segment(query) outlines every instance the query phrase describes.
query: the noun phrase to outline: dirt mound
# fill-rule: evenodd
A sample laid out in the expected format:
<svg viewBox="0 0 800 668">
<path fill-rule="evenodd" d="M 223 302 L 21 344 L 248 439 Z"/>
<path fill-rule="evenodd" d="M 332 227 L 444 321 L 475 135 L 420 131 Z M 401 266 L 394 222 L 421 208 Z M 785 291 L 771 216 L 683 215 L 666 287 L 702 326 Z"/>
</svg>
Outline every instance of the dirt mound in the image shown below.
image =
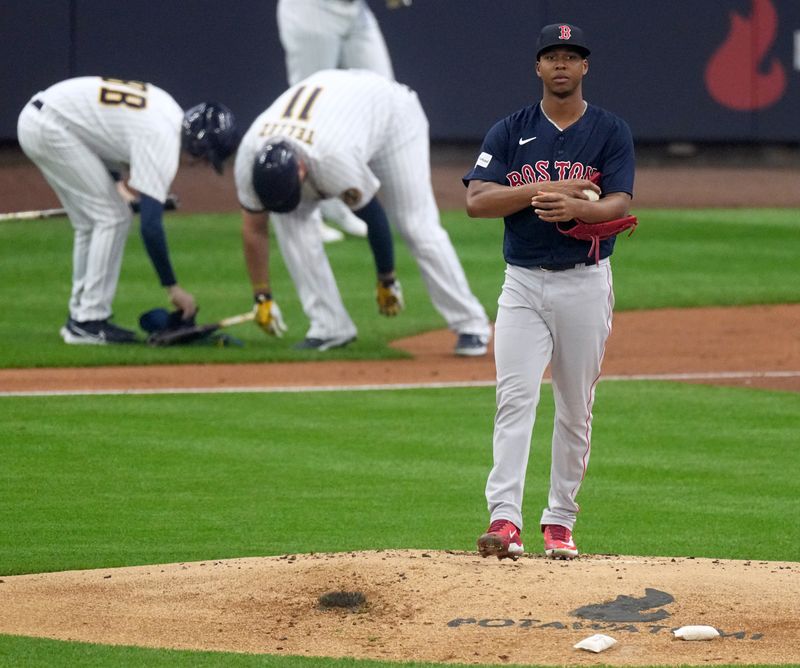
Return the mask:
<svg viewBox="0 0 800 668">
<path fill-rule="evenodd" d="M 473 553 L 406 551 L 381 551 L 357 553 L 294 555 L 4 577 L 1 586 L 0 632 L 111 644 L 260 653 L 468 663 L 493 662 L 593 665 L 599 658 L 573 648 L 574 643 L 599 632 L 617 639 L 617 644 L 602 655 L 602 662 L 614 665 L 657 664 L 800 663 L 798 601 L 800 597 L 799 565 L 794 563 L 591 555 L 568 563 L 529 555 L 516 562 L 481 559 Z M 723 635 L 706 643 L 675 640 L 671 629 L 693 624 L 712 625 Z M 320 606 L 320 596 L 337 591 L 362 593 L 367 602 L 351 609 Z"/>
</svg>

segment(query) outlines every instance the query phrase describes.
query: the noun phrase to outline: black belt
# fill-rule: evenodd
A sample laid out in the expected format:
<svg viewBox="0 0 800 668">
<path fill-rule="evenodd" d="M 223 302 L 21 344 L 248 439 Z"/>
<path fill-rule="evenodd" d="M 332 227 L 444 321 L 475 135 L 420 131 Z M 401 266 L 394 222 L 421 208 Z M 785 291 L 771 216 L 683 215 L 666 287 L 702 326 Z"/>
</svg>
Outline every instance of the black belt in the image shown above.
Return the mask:
<svg viewBox="0 0 800 668">
<path fill-rule="evenodd" d="M 556 264 L 542 264 L 537 266 L 537 268 L 547 271 L 553 271 L 555 272 L 568 270 L 576 268 L 582 268 L 586 266 L 591 266 L 595 264 L 594 259 L 588 259 L 584 262 L 580 263 Z"/>
<path fill-rule="evenodd" d="M 43 108 L 44 104 L 41 100 L 37 99 L 31 100 L 31 104 L 39 110 Z"/>
</svg>

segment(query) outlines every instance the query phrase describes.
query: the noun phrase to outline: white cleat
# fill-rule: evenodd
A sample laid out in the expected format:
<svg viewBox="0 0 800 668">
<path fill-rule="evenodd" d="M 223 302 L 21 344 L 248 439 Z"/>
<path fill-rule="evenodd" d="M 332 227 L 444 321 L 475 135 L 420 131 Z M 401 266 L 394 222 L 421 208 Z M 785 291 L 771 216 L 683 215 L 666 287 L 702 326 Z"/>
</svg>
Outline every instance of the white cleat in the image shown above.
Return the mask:
<svg viewBox="0 0 800 668">
<path fill-rule="evenodd" d="M 344 239 L 344 234 L 340 231 L 327 225 L 323 222 L 319 222 L 321 236 L 324 243 L 332 243 L 340 241 Z"/>
<path fill-rule="evenodd" d="M 342 200 L 334 198 L 322 201 L 320 204 L 320 211 L 323 218 L 334 225 L 346 234 L 353 236 L 362 238 L 367 236 L 367 224 L 353 212 Z"/>
<path fill-rule="evenodd" d="M 364 238 L 367 236 L 367 224 L 357 216 L 348 210 L 345 216 L 337 219 L 329 219 L 329 223 L 330 221 L 347 234 L 355 237 Z"/>
</svg>

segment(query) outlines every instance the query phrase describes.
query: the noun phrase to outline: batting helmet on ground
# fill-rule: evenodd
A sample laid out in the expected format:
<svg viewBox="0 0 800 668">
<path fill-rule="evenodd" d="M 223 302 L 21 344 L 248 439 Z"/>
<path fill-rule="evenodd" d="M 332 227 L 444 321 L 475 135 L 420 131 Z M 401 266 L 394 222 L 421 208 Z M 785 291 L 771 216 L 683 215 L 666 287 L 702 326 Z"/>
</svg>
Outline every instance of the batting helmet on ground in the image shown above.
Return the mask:
<svg viewBox="0 0 800 668">
<path fill-rule="evenodd" d="M 302 182 L 300 176 L 300 166 L 297 154 L 290 144 L 284 141 L 268 142 L 257 155 L 253 167 L 253 186 L 264 207 L 269 211 L 284 213 L 294 210 L 300 202 L 302 189 Z"/>
<path fill-rule="evenodd" d="M 182 146 L 190 155 L 208 159 L 218 173 L 222 173 L 224 160 L 235 151 L 239 141 L 239 135 L 234 116 L 228 108 L 221 104 L 213 102 L 203 102 L 185 111 L 182 127 Z"/>
</svg>

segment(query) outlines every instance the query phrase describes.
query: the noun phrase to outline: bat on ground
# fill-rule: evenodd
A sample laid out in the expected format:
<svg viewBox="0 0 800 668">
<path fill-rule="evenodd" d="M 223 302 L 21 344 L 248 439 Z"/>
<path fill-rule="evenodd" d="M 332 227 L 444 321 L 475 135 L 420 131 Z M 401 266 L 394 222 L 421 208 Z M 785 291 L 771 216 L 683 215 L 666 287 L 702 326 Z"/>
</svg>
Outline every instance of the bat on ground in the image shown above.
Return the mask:
<svg viewBox="0 0 800 668">
<path fill-rule="evenodd" d="M 0 213 L 0 221 L 15 220 L 22 220 L 39 219 L 63 216 L 67 214 L 63 208 L 57 209 L 36 210 L 4 213 Z"/>
<path fill-rule="evenodd" d="M 168 346 L 189 343 L 193 341 L 205 338 L 219 329 L 254 320 L 255 312 L 250 310 L 249 312 L 225 318 L 215 323 L 192 325 L 153 333 L 147 338 L 147 343 L 152 346 Z"/>
<path fill-rule="evenodd" d="M 25 211 L 4 213 L 0 213 L 0 222 L 10 220 L 22 220 L 43 219 L 57 217 L 66 216 L 66 211 L 62 208 Z M 180 202 L 176 194 L 170 194 L 164 204 L 164 210 L 174 210 L 179 208 Z M 134 213 L 139 213 L 139 201 L 135 200 L 130 203 L 131 208 Z"/>
</svg>

